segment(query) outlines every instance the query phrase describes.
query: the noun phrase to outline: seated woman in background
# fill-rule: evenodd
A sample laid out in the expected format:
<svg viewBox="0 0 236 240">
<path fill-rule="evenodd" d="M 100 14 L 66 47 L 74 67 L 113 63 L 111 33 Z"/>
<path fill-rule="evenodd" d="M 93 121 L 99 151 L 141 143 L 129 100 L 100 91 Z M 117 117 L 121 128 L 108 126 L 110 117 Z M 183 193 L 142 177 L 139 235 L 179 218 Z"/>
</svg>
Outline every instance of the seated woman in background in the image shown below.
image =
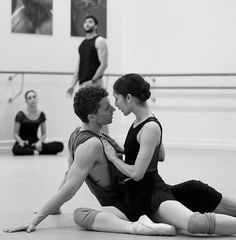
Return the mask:
<svg viewBox="0 0 236 240">
<path fill-rule="evenodd" d="M 33 90 L 28 90 L 25 94 L 25 99 L 27 107 L 25 111 L 19 111 L 16 116 L 15 119 L 14 133 L 14 137 L 16 141 L 13 147 L 12 151 L 14 155 L 21 155 L 52 154 L 56 154 L 64 149 L 63 143 L 59 142 L 51 142 L 45 143 L 44 141 L 46 137 L 46 118 L 44 112 L 38 110 L 37 106 L 38 100 L 37 93 Z M 39 126 L 41 127 L 41 136 L 39 139 L 37 135 Z"/>
</svg>

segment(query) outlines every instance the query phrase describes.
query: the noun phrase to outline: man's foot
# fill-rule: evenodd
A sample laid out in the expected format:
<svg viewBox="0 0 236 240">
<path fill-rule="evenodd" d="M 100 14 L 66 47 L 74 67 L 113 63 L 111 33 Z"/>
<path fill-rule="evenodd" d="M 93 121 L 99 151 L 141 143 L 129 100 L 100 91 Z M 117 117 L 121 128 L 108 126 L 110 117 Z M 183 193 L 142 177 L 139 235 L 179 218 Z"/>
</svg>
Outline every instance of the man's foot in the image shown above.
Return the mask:
<svg viewBox="0 0 236 240">
<path fill-rule="evenodd" d="M 177 234 L 176 233 L 176 231 L 174 227 L 170 225 L 162 223 L 155 223 L 150 220 L 146 215 L 144 215 L 140 217 L 138 221 L 131 223 L 130 228 L 131 233 L 135 234 L 146 235 L 168 235 L 168 236 Z"/>
<path fill-rule="evenodd" d="M 34 153 L 34 155 L 39 155 L 39 151 L 35 150 L 33 151 Z"/>
</svg>

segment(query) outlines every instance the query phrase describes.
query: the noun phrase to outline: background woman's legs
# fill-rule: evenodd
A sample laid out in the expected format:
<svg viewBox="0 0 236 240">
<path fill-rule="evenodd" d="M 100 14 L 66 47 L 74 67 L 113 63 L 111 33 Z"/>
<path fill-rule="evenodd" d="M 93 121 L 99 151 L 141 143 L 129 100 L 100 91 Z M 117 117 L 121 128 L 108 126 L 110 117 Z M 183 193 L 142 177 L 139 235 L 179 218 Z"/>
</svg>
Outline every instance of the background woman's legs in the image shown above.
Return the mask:
<svg viewBox="0 0 236 240">
<path fill-rule="evenodd" d="M 56 154 L 62 151 L 64 147 L 63 143 L 62 142 L 58 142 L 54 141 L 54 142 L 43 143 L 42 146 L 42 152 L 41 150 L 40 154 Z"/>
<path fill-rule="evenodd" d="M 17 143 L 15 143 L 12 149 L 13 154 L 17 156 L 24 155 L 34 155 L 34 149 L 30 146 L 26 146 L 22 147 Z"/>
</svg>

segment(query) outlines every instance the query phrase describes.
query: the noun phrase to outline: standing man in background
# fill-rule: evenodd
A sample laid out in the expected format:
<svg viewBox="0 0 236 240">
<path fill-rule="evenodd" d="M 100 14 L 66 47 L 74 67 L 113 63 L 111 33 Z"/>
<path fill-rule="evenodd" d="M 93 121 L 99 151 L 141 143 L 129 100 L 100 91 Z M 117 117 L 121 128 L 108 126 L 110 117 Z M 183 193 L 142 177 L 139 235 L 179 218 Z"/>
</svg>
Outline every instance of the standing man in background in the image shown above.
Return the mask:
<svg viewBox="0 0 236 240">
<path fill-rule="evenodd" d="M 67 91 L 68 97 L 73 95 L 76 84 L 79 83 L 80 87 L 89 86 L 87 85 L 92 85 L 100 87 L 104 87 L 103 79 L 102 78 L 108 64 L 108 50 L 106 42 L 103 37 L 98 35 L 97 31 L 98 27 L 98 21 L 93 15 L 89 15 L 85 17 L 83 23 L 83 27 L 86 34 L 86 39 L 82 41 L 80 45 L 78 50 L 79 54 L 79 59 L 73 76 L 72 85 Z"/>
</svg>

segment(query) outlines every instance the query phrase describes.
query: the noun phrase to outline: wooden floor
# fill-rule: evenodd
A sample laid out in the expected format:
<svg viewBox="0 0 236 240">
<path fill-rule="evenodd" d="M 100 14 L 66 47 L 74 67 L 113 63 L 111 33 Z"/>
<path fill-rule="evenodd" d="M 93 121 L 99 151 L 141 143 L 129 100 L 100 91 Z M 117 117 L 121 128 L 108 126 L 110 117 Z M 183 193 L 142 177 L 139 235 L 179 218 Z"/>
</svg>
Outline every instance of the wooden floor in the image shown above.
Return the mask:
<svg viewBox="0 0 236 240">
<path fill-rule="evenodd" d="M 29 222 L 35 213 L 52 195 L 57 189 L 67 167 L 66 158 L 66 154 L 55 156 L 38 156 L 16 157 L 6 153 L 0 155 L 0 229 L 11 226 L 17 226 Z M 235 152 L 210 152 L 204 151 L 200 152 L 187 150 L 184 154 L 180 151 L 170 151 L 167 152 L 168 161 L 164 162 L 160 167 L 165 179 L 170 183 L 175 183 L 192 178 L 200 179 L 209 182 L 227 193 L 236 195 L 236 190 L 232 194 L 232 189 L 236 189 L 236 184 L 235 169 L 236 165 Z M 120 239 L 127 240 L 134 240 L 140 239 L 144 240 L 158 238 L 155 236 L 140 236 L 136 235 L 95 232 L 84 231 L 74 224 L 72 218 L 73 210 L 79 206 L 88 207 L 99 207 L 98 203 L 88 190 L 85 184 L 82 187 L 73 199 L 62 207 L 62 215 L 50 216 L 40 224 L 35 232 L 31 233 L 19 232 L 21 233 L 5 233 L 0 230 L 0 240 L 29 240 L 77 240 L 81 239 L 92 240 Z M 180 239 L 192 238 L 188 236 L 179 235 L 174 237 Z M 219 237 L 222 239 L 235 239 L 236 235 L 231 237 Z M 171 238 L 158 236 L 160 240 Z M 211 239 L 220 238 L 212 235 Z"/>
</svg>

